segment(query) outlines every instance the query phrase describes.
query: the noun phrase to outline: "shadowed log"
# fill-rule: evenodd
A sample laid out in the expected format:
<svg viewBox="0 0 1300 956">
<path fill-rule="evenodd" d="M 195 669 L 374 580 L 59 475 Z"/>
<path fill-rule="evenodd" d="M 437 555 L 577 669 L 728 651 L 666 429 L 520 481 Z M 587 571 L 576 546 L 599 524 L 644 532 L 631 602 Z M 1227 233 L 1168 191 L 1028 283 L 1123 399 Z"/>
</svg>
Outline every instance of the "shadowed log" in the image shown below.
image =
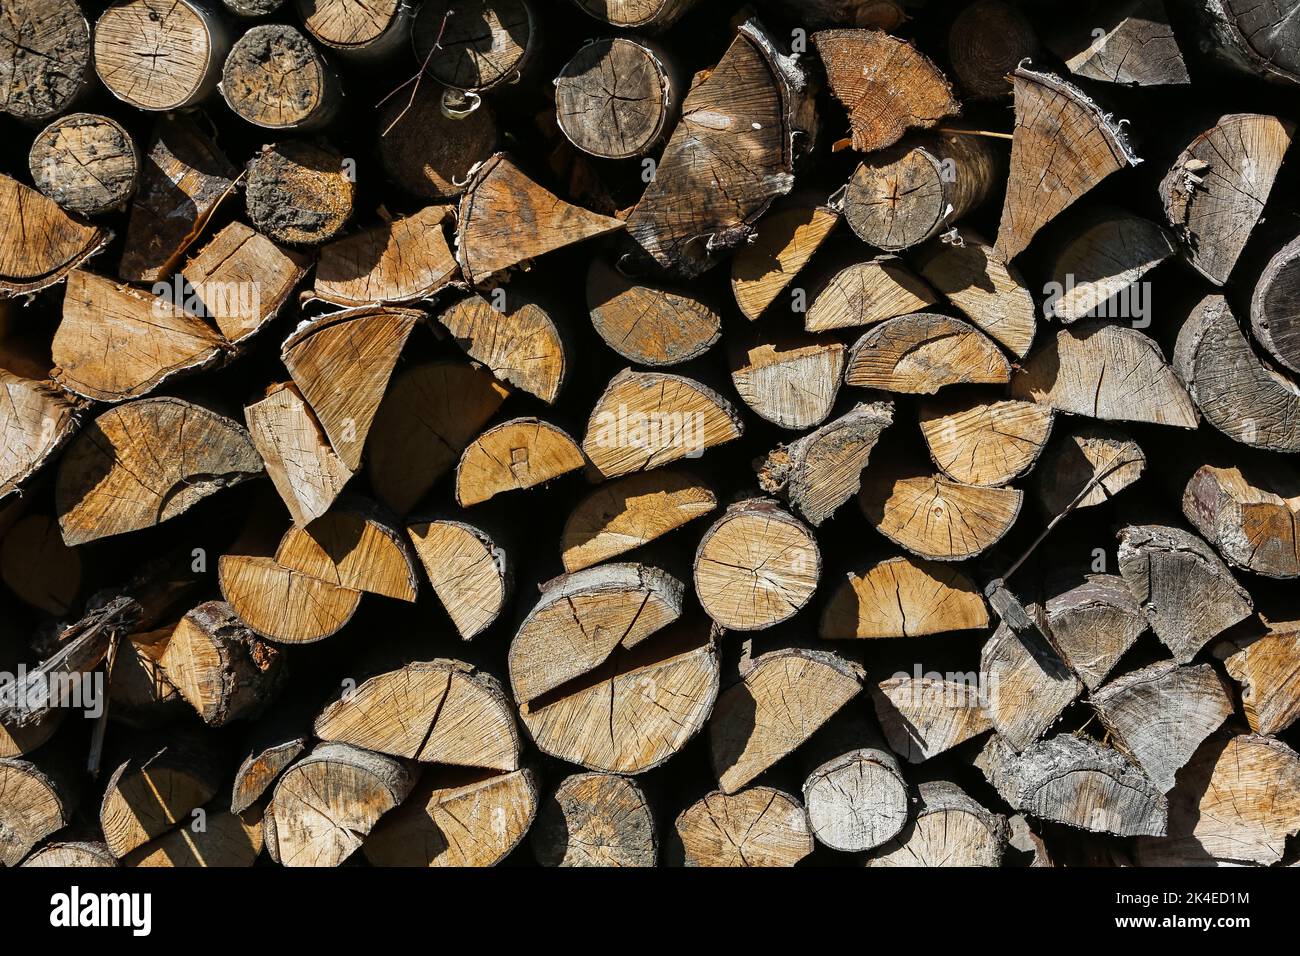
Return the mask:
<svg viewBox="0 0 1300 956">
<path fill-rule="evenodd" d="M 1047 600 L 1045 607 L 1049 632 L 1054 646 L 1068 665 L 1091 691 L 1096 691 L 1117 663 L 1147 629 L 1146 619 L 1124 580 L 1116 575 L 1089 575 L 1086 582 Z"/>
<path fill-rule="evenodd" d="M 0 299 L 38 291 L 58 283 L 87 259 L 101 251 L 112 238 L 112 233 L 71 216 L 42 194 L 7 176 L 0 175 L 0 215 L 5 223 L 22 223 L 22 229 L 6 229 L 0 242 Z"/>
<path fill-rule="evenodd" d="M 531 837 L 534 855 L 543 866 L 580 867 L 651 867 L 657 863 L 658 841 L 654 816 L 644 793 L 633 779 L 614 774 L 582 773 L 572 775 L 561 781 L 555 792 L 542 801 Z"/>
<path fill-rule="evenodd" d="M 868 856 L 864 864 L 869 867 L 964 866 L 992 867 L 1000 865 L 1008 836 L 1006 817 L 990 811 L 974 801 L 955 785 L 944 781 L 922 783 L 918 788 L 919 800 L 914 819 L 900 835 Z"/>
<path fill-rule="evenodd" d="M 1185 487 L 1182 498 L 1183 514 L 1230 564 L 1274 578 L 1300 578 L 1300 478 L 1287 472 L 1240 466 L 1223 467 L 1207 464 L 1197 469 Z"/>
</svg>

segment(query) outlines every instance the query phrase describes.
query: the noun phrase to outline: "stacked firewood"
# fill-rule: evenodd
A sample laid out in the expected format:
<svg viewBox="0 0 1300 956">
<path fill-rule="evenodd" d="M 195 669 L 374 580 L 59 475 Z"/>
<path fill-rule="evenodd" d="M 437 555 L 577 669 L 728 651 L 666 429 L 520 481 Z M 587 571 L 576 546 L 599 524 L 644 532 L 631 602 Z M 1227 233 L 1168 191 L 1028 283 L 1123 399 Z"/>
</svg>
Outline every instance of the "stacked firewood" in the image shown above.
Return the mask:
<svg viewBox="0 0 1300 956">
<path fill-rule="evenodd" d="M 374 0 L 120 0 L 2 0 L 0 29 L 0 481 L 0 866 L 144 866 L 777 865 L 1283 864 L 1300 857 L 1300 594 L 1300 194 L 1287 156 L 1300 114 L 1300 11 L 1282 0 L 753 0 Z"/>
</svg>

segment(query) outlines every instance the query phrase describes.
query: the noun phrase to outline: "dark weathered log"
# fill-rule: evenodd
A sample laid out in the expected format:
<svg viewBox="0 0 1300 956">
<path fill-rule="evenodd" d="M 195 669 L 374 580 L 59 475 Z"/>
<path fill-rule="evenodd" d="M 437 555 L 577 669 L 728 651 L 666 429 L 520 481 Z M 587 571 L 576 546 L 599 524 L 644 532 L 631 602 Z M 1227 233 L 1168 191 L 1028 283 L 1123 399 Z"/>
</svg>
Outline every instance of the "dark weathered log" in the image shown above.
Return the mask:
<svg viewBox="0 0 1300 956">
<path fill-rule="evenodd" d="M 91 32 L 84 13 L 76 0 L 57 0 L 51 3 L 40 0 L 13 0 L 0 18 L 0 84 L 0 110 L 26 122 L 42 121 L 64 111 L 87 91 L 91 75 L 92 51 Z"/>
<path fill-rule="evenodd" d="M 118 278 L 127 282 L 173 282 L 173 270 L 188 246 L 196 240 L 221 202 L 233 192 L 238 174 L 203 123 L 203 114 L 169 113 L 158 118 L 144 161 L 139 188 L 131 205 L 124 251 L 118 267 Z"/>
<path fill-rule="evenodd" d="M 1090 701 L 1110 735 L 1112 745 L 1129 757 L 1161 791 L 1166 793 L 1174 788 L 1176 773 L 1190 760 L 1197 749 L 1233 712 L 1232 702 L 1221 679 L 1210 665 L 1180 666 L 1172 662 L 1160 662 L 1116 678 L 1091 695 Z"/>
<path fill-rule="evenodd" d="M 1184 256 L 1204 276 L 1219 286 L 1227 282 L 1263 210 L 1295 130 L 1294 122 L 1269 115 L 1240 113 L 1223 116 L 1215 125 L 1198 135 L 1180 154 L 1159 186 L 1167 219 L 1184 243 Z"/>
<path fill-rule="evenodd" d="M 782 56 L 754 20 L 745 22 L 716 68 L 692 87 L 682 104 L 682 115 L 654 171 L 653 179 L 627 218 L 628 235 L 658 264 L 690 277 L 716 263 L 716 254 L 740 244 L 752 233 L 752 224 L 776 198 L 792 188 L 793 136 L 799 124 L 808 125 L 799 105 L 808 82 L 794 59 Z M 710 157 L 720 155 L 735 157 L 733 161 L 715 166 Z"/>
<path fill-rule="evenodd" d="M 37 135 L 29 152 L 28 166 L 36 187 L 65 209 L 74 213 L 93 215 L 123 208 L 137 189 L 142 161 L 138 148 L 130 134 L 116 121 L 108 117 L 87 113 L 75 113 L 56 119 Z"/>
<path fill-rule="evenodd" d="M 1300 237 L 1280 248 L 1265 265 L 1256 284 L 1251 300 L 1250 317 L 1252 330 L 1256 338 L 1272 357 L 1292 371 L 1300 372 L 1300 310 L 1294 305 L 1300 293 Z"/>
<path fill-rule="evenodd" d="M 625 159 L 646 154 L 660 142 L 675 119 L 682 92 L 679 80 L 673 76 L 666 52 L 653 43 L 624 38 L 590 40 L 566 63 L 555 83 L 556 118 L 561 131 L 578 149 L 603 159 Z"/>
<path fill-rule="evenodd" d="M 1183 490 L 1182 505 L 1184 515 L 1230 564 L 1273 578 L 1300 578 L 1300 479 L 1288 472 L 1244 465 L 1223 467 L 1207 464 L 1197 469 Z"/>
<path fill-rule="evenodd" d="M 1116 575 L 1092 574 L 1084 583 L 1049 599 L 1045 606 L 1048 627 L 1053 645 L 1061 654 L 1065 662 L 1090 690 L 1095 691 L 1123 656 L 1147 629 L 1146 619 L 1124 580 Z"/>
<path fill-rule="evenodd" d="M 280 24 L 265 24 L 248 29 L 234 44 L 225 60 L 220 87 L 223 98 L 235 113 L 252 124 L 266 129 L 303 131 L 324 127 L 338 114 L 341 94 L 338 78 L 308 39 L 294 27 Z"/>
<path fill-rule="evenodd" d="M 1116 751 L 1080 737 L 1063 735 L 1039 742 L 1022 753 L 1016 753 L 1001 736 L 993 736 L 976 762 L 991 784 L 1012 807 L 1037 817 L 1088 831 L 1126 836 L 1164 836 L 1167 827 L 1168 801 L 1139 770 Z"/>
<path fill-rule="evenodd" d="M 413 94 L 398 94 L 384 103 L 378 115 L 378 159 L 388 179 L 403 190 L 416 196 L 436 200 L 454 198 L 465 190 L 472 169 L 492 156 L 497 146 L 499 132 L 491 106 L 483 101 L 461 102 L 457 91 L 445 90 L 432 83 L 421 83 Z"/>
<path fill-rule="evenodd" d="M 979 0 L 960 12 L 952 21 L 948 35 L 949 56 L 960 84 L 968 95 L 975 99 L 988 99 L 1009 95 L 1013 89 L 1009 77 L 1025 59 L 1034 57 L 1038 51 L 1039 41 L 1033 26 L 1017 6 L 1002 0 Z"/>
<path fill-rule="evenodd" d="M 1174 31 L 1170 25 L 1164 0 L 1101 0 L 1086 7 L 1085 16 L 1076 21 L 1062 23 L 1048 33 L 1047 43 L 1074 75 L 1097 81 L 1143 87 L 1189 84 L 1190 78 Z"/>
<path fill-rule="evenodd" d="M 1118 559 L 1120 572 L 1156 635 L 1172 651 L 1178 663 L 1187 663 L 1212 639 L 1250 615 L 1253 609 L 1252 597 L 1233 577 L 1226 565 L 1201 539 L 1179 528 L 1153 525 L 1127 527 L 1119 533 Z"/>
<path fill-rule="evenodd" d="M 362 65 L 374 63 L 394 55 L 407 44 L 411 29 L 412 9 L 398 0 L 376 0 L 363 6 L 346 0 L 294 0 L 297 11 L 305 26 L 317 40 L 328 48 Z"/>
<path fill-rule="evenodd" d="M 1300 83 L 1300 30 L 1284 8 L 1274 2 L 1254 4 L 1241 0 L 1192 0 L 1191 5 L 1199 11 L 1205 28 L 1206 46 L 1220 62 L 1247 74 L 1283 84 Z"/>
<path fill-rule="evenodd" d="M 420 8 L 410 29 L 416 59 L 431 76 L 446 86 L 469 91 L 482 91 L 518 81 L 533 54 L 538 27 L 530 0 L 432 0 Z"/>
<path fill-rule="evenodd" d="M 283 653 L 277 648 L 261 640 L 240 621 L 230 605 L 214 601 L 199 605 L 182 617 L 167 642 L 158 662 L 168 680 L 210 727 L 222 726 L 232 720 L 253 718 L 273 702 L 287 676 Z"/>
<path fill-rule="evenodd" d="M 20 519 L 5 533 L 0 543 L 0 577 L 11 591 L 26 603 L 53 615 L 63 615 L 70 611 L 82 585 L 82 565 L 79 553 L 62 542 L 56 519 L 46 514 L 31 514 Z"/>
<path fill-rule="evenodd" d="M 352 215 L 355 184 L 344 157 L 333 148 L 305 141 L 287 141 L 265 147 L 249 164 L 245 195 L 247 212 L 255 227 L 274 240 L 292 245 L 315 246 L 334 238 Z"/>
<path fill-rule="evenodd" d="M 1300 451 L 1300 385 L 1260 360 L 1247 339 L 1223 296 L 1207 296 L 1194 308 L 1180 330 L 1174 354 L 1174 368 L 1207 421 L 1232 439 L 1257 448 L 1282 452 Z"/>
</svg>

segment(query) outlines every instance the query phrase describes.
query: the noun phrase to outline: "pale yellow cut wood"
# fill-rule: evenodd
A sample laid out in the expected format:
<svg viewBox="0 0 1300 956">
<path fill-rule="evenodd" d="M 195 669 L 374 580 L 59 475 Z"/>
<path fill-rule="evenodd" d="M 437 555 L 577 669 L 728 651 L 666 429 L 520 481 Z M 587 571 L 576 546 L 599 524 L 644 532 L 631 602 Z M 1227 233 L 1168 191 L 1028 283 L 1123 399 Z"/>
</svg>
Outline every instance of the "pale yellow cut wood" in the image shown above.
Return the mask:
<svg viewBox="0 0 1300 956">
<path fill-rule="evenodd" d="M 30 478 L 50 456 L 65 444 L 76 431 L 79 421 L 77 400 L 46 381 L 27 379 L 0 367 L 0 493 L 0 499 L 9 495 Z"/>
<path fill-rule="evenodd" d="M 406 527 L 414 549 L 438 598 L 462 638 L 468 640 L 479 634 L 496 620 L 505 606 L 511 586 L 511 570 L 506 553 L 484 530 L 462 522 L 446 519 L 414 522 Z"/>
<path fill-rule="evenodd" d="M 546 253 L 568 245 L 623 229 L 622 220 L 599 215 L 560 200 L 525 175 L 505 153 L 498 153 L 478 167 L 473 181 L 460 201 L 457 255 L 465 278 L 471 285 L 481 285 L 500 273 Z"/>
<path fill-rule="evenodd" d="M 99 78 L 115 97 L 139 109 L 165 111 L 190 106 L 216 86 L 230 41 L 226 28 L 211 8 L 188 0 L 121 0 L 108 8 L 96 22 L 94 32 L 94 65 Z"/>
<path fill-rule="evenodd" d="M 302 323 L 282 345 L 281 357 L 293 380 L 311 407 L 343 464 L 352 472 L 357 470 L 369 430 L 398 358 L 415 324 L 423 318 L 422 313 L 403 309 L 368 306 L 330 314 Z"/>
<path fill-rule="evenodd" d="M 210 319 L 232 345 L 236 345 L 258 332 L 277 315 L 311 265 L 311 257 L 303 252 L 280 246 L 243 223 L 231 221 L 182 266 L 182 275 L 193 289 L 197 313 Z"/>
<path fill-rule="evenodd" d="M 191 823 L 191 811 L 204 805 L 215 795 L 218 785 L 217 777 L 205 754 L 174 747 L 168 747 L 144 758 L 128 760 L 119 765 L 108 781 L 99 810 L 99 820 L 108 849 L 119 859 L 180 824 Z"/>
<path fill-rule="evenodd" d="M 321 250 L 312 292 L 315 297 L 344 307 L 412 303 L 432 298 L 456 278 L 458 266 L 442 229 L 453 213 L 450 206 L 432 205 L 406 217 L 365 230 L 327 244 Z"/>
<path fill-rule="evenodd" d="M 929 308 L 939 301 L 938 296 L 926 283 L 911 272 L 900 258 L 892 256 L 881 256 L 870 260 L 851 264 L 837 271 L 817 292 L 804 318 L 805 330 L 820 331 L 869 325 Z"/>
<path fill-rule="evenodd" d="M 57 783 L 35 764 L 25 760 L 0 758 L 0 793 L 4 793 L 4 800 L 0 802 L 0 866 L 15 867 L 43 839 L 65 827 L 70 821 L 73 808 Z"/>
<path fill-rule="evenodd" d="M 675 828 L 684 850 L 684 858 L 686 866 L 746 867 L 792 867 L 814 850 L 814 838 L 804 807 L 795 797 L 768 787 L 754 787 L 731 796 L 719 791 L 705 796 L 680 814 L 675 823 Z"/>
<path fill-rule="evenodd" d="M 441 659 L 427 662 L 417 662 L 371 678 L 326 707 L 315 720 L 313 732 L 321 740 L 336 741 L 415 761 L 511 771 L 519 768 L 520 742 L 512 707 L 495 677 L 460 661 Z"/>
<path fill-rule="evenodd" d="M 351 472 L 334 451 L 307 403 L 292 382 L 271 387 L 266 397 L 245 407 L 245 417 L 251 440 L 264 461 L 267 472 L 296 525 L 305 526 L 325 513 L 351 478 Z"/>
<path fill-rule="evenodd" d="M 932 394 L 942 387 L 958 384 L 1003 384 L 1010 379 L 1011 369 L 1007 358 L 991 339 L 967 323 L 936 313 L 916 313 L 888 320 L 870 329 L 857 341 L 849 355 L 845 377 L 846 384 L 904 393 Z"/>
<path fill-rule="evenodd" d="M 937 674 L 916 676 L 899 673 L 871 687 L 872 698 L 881 727 L 892 750 L 912 763 L 919 763 L 992 729 L 993 725 L 986 712 L 980 690 L 972 678 L 971 682 L 947 679 Z"/>
<path fill-rule="evenodd" d="M 993 488 L 956 483 L 940 476 L 906 473 L 904 469 L 868 469 L 858 499 L 868 520 L 882 535 L 921 558 L 943 561 L 963 560 L 978 555 L 999 541 L 1019 516 L 1024 492 L 1013 488 Z"/>
<path fill-rule="evenodd" d="M 409 512 L 442 475 L 454 468 L 463 450 L 494 415 L 510 391 L 481 366 L 457 361 L 437 361 L 414 366 L 397 374 L 373 421 L 367 447 L 367 475 L 378 498 L 401 515 Z"/>
<path fill-rule="evenodd" d="M 796 648 L 770 652 L 742 664 L 741 680 L 720 693 L 709 727 L 712 765 L 723 793 L 734 794 L 799 746 L 861 691 L 865 674 L 860 666 L 828 652 Z"/>
<path fill-rule="evenodd" d="M 491 300 L 477 295 L 457 302 L 438 314 L 437 319 L 469 356 L 487 366 L 500 381 L 536 396 L 547 403 L 553 403 L 558 396 L 569 371 L 570 357 L 563 337 L 547 310 L 530 297 L 511 288 L 493 291 Z"/>
<path fill-rule="evenodd" d="M 1037 321 L 1037 309 L 1025 279 L 1017 268 L 976 232 L 963 225 L 958 241 L 935 239 L 917 251 L 916 265 L 924 278 L 976 325 L 1016 356 L 1023 357 L 1029 350 L 1034 339 Z"/>
<path fill-rule="evenodd" d="M 56 366 L 50 374 L 57 384 L 95 401 L 112 402 L 143 396 L 177 374 L 201 370 L 219 360 L 229 345 L 209 324 L 163 298 L 79 269 L 69 274 L 61 319 L 53 340 L 52 353 Z"/>
<path fill-rule="evenodd" d="M 720 676 L 718 653 L 707 626 L 696 620 L 677 624 L 632 650 L 616 652 L 604 665 L 553 693 L 520 706 L 520 716 L 536 746 L 543 752 L 591 770 L 633 774 L 655 768 L 681 750 L 704 726 L 718 693 Z"/>
<path fill-rule="evenodd" d="M 701 540 L 694 558 L 694 579 L 697 598 L 711 618 L 727 629 L 748 631 L 766 628 L 792 617 L 808 603 L 816 589 L 821 570 L 821 555 L 815 535 L 801 522 L 769 500 L 758 498 L 732 504 L 723 516 L 708 529 Z"/>
<path fill-rule="evenodd" d="M 953 631 L 983 629 L 989 625 L 989 614 L 979 590 L 968 576 L 954 567 L 900 555 L 878 563 L 861 573 L 850 573 L 841 580 L 822 612 L 819 635 L 823 639 L 866 639 L 922 636 Z"/>
<path fill-rule="evenodd" d="M 280 643 L 303 644 L 318 641 L 337 633 L 352 617 L 360 601 L 361 592 L 336 586 L 318 578 L 280 566 L 273 557 L 230 554 L 221 556 L 218 567 L 218 579 L 223 598 L 233 606 L 241 619 L 261 636 Z"/>
<path fill-rule="evenodd" d="M 153 526 L 180 514 L 210 495 L 261 474 L 263 465 L 248 435 L 240 425 L 203 407 L 173 398 L 148 398 L 111 408 L 86 426 L 60 460 L 55 485 L 56 507 L 65 542 L 72 545 Z"/>
<path fill-rule="evenodd" d="M 497 425 L 480 435 L 465 450 L 456 469 L 456 500 L 463 508 L 484 502 L 501 493 L 530 488 L 583 467 L 585 459 L 579 446 L 559 427 L 535 418 L 518 418 Z"/>
<path fill-rule="evenodd" d="M 593 408 L 582 445 L 584 453 L 599 475 L 606 479 L 663 465 L 684 458 L 696 458 L 709 448 L 741 437 L 744 424 L 731 405 L 715 391 L 689 378 L 657 372 L 640 372 L 627 369 L 615 376 Z"/>
<path fill-rule="evenodd" d="M 284 533 L 275 554 L 275 561 L 283 567 L 338 587 L 381 595 L 411 602 L 415 600 L 418 590 L 418 579 L 413 556 L 401 530 L 373 505 L 358 499 L 341 504 L 304 528 L 292 527 Z"/>
<path fill-rule="evenodd" d="M 220 868 L 251 867 L 263 849 L 263 837 L 260 814 L 252 813 L 241 816 L 214 808 L 204 816 L 204 829 L 196 830 L 192 821 L 138 848 L 122 860 L 122 866 L 148 868 L 178 868 L 197 867 Z"/>
<path fill-rule="evenodd" d="M 923 402 L 920 411 L 920 426 L 932 459 L 943 474 L 954 481 L 977 485 L 1003 486 L 1023 474 L 1035 465 L 1050 435 L 1054 416 L 1051 408 L 1036 403 L 1012 400 L 990 401 L 960 397 L 956 399 L 937 399 Z"/>
<path fill-rule="evenodd" d="M 501 774 L 475 770 L 444 770 L 440 768 L 428 771 L 399 809 L 384 817 L 367 838 L 362 849 L 368 861 L 375 866 L 438 867 L 486 867 L 496 865 L 517 846 L 531 826 L 538 806 L 538 785 L 533 771 L 525 768 Z"/>
<path fill-rule="evenodd" d="M 719 340 L 721 318 L 717 310 L 707 299 L 699 297 L 686 285 L 670 285 L 645 277 L 627 276 L 603 259 L 593 258 L 587 274 L 586 296 L 593 326 L 610 348 L 634 363 L 653 366 L 673 365 L 700 356 Z"/>
<path fill-rule="evenodd" d="M 71 216 L 44 195 L 8 176 L 0 175 L 0 222 L 11 224 L 23 223 L 23 228 L 6 228 L 0 236 L 0 298 L 37 291 L 60 281 L 72 270 L 104 247 L 112 237 L 111 232 Z"/>
<path fill-rule="evenodd" d="M 761 418 L 788 429 L 804 429 L 820 424 L 829 415 L 839 391 L 844 364 L 845 346 L 838 340 L 778 332 L 762 331 L 732 346 L 730 351 L 731 377 L 738 395 Z"/>
<path fill-rule="evenodd" d="M 517 702 L 530 702 L 596 669 L 620 649 L 632 649 L 679 618 L 683 609 L 683 583 L 659 568 L 629 563 L 614 563 L 591 568 L 562 577 L 549 585 L 520 625 L 510 645 L 508 660 L 512 695 Z"/>
</svg>

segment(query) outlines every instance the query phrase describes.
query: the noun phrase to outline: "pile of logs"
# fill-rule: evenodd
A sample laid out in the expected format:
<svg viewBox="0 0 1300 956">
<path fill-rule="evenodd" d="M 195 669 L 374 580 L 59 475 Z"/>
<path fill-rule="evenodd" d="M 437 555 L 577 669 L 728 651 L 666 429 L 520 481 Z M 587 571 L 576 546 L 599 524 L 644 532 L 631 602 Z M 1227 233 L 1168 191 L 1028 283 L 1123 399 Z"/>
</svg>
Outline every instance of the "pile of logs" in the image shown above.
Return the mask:
<svg viewBox="0 0 1300 956">
<path fill-rule="evenodd" d="M 1292 142 L 1300 116 L 1300 10 L 1278 0 L 584 0 L 117 0 L 3 0 L 0 20 L 0 603 L 0 866 L 488 865 L 607 866 L 1289 864 L 1300 858 L 1300 213 Z"/>
</svg>

